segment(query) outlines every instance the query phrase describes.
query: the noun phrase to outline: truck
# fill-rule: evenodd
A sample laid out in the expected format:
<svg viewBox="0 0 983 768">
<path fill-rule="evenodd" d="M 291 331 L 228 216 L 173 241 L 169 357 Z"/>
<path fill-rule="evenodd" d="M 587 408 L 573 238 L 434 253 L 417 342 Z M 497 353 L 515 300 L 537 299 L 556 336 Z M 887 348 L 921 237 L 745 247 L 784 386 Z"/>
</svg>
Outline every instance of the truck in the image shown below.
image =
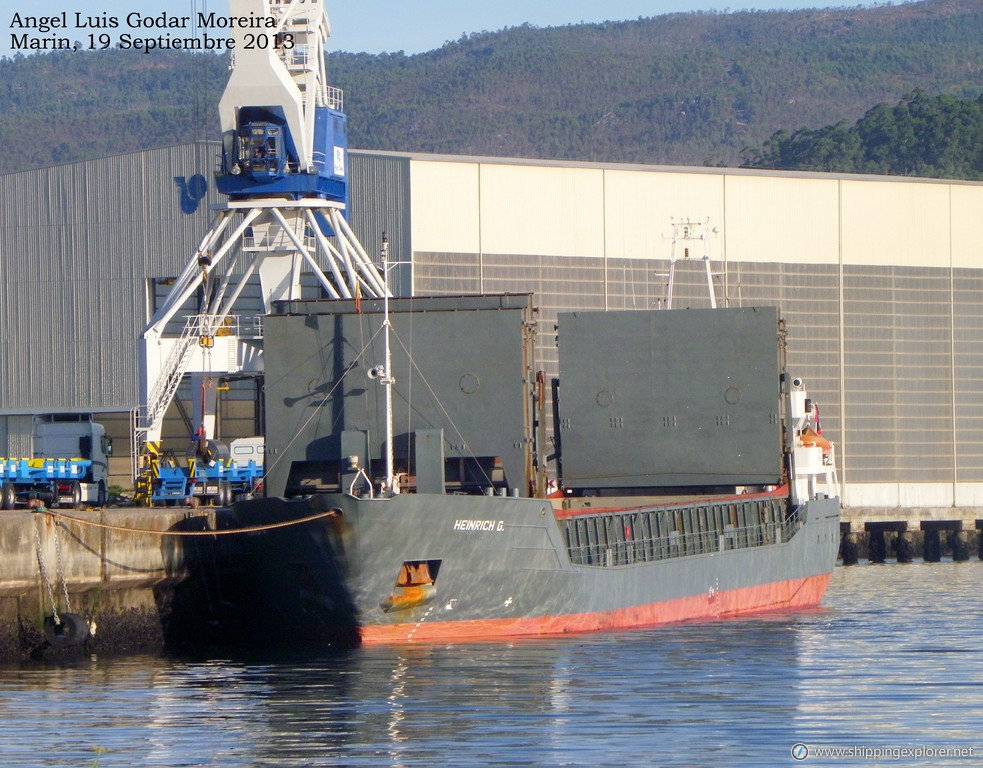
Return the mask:
<svg viewBox="0 0 983 768">
<path fill-rule="evenodd" d="M 105 505 L 108 498 L 108 460 L 112 453 L 112 441 L 101 424 L 94 421 L 91 413 L 54 413 L 35 416 L 32 430 L 33 450 L 30 458 L 0 458 L 0 509 L 11 510 L 19 503 L 26 503 L 33 499 L 38 499 L 50 506 L 78 507 L 83 504 L 101 507 Z"/>
</svg>

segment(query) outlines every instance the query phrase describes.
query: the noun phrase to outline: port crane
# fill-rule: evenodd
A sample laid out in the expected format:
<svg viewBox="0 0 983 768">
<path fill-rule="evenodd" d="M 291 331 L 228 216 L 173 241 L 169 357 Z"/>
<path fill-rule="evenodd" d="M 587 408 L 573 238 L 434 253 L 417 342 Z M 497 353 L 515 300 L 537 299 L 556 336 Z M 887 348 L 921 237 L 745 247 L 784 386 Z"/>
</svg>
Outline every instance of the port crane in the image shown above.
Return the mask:
<svg viewBox="0 0 983 768">
<path fill-rule="evenodd" d="M 324 49 L 331 30 L 324 0 L 230 0 L 230 17 L 246 20 L 274 19 L 275 27 L 257 29 L 246 22 L 231 29 L 235 40 L 229 79 L 219 105 L 223 144 L 214 182 L 227 201 L 215 208 L 212 223 L 141 335 L 141 404 L 132 415 L 135 478 L 139 472 L 137 452 L 147 444 L 159 444 L 163 418 L 185 374 L 191 376 L 192 403 L 199 446 L 215 433 L 217 376 L 262 374 L 262 317 L 239 317 L 232 311 L 248 282 L 258 276 L 265 314 L 275 301 L 301 298 L 301 272 L 313 272 L 324 296 L 335 299 L 376 298 L 390 295 L 384 279 L 347 222 L 349 187 L 346 122 L 342 91 L 328 84 Z M 198 312 L 186 317 L 180 334 L 166 333 L 188 301 L 198 296 Z"/>
</svg>

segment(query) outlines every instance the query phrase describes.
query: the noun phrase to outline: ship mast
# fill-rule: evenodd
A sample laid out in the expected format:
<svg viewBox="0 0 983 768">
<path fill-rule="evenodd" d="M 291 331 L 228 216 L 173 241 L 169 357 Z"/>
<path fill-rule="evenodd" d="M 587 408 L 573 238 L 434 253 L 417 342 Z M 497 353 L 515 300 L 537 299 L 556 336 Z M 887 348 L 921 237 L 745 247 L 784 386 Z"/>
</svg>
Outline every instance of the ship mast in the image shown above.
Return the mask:
<svg viewBox="0 0 983 768">
<path fill-rule="evenodd" d="M 384 388 L 386 429 L 385 442 L 386 476 L 384 482 L 384 490 L 394 495 L 398 494 L 399 490 L 394 473 L 393 432 L 393 412 L 392 387 L 394 380 L 392 374 L 391 341 L 391 324 L 389 310 L 389 301 L 390 293 L 388 289 L 389 269 L 389 242 L 384 232 L 382 240 L 381 259 L 386 289 L 383 294 L 384 317 L 383 322 L 384 348 L 384 369 L 380 382 Z"/>
<path fill-rule="evenodd" d="M 716 273 L 712 273 L 709 251 L 707 226 L 710 221 L 679 220 L 671 219 L 673 229 L 668 274 L 662 275 L 668 279 L 666 286 L 665 309 L 672 309 L 675 279 L 675 272 L 678 258 L 677 251 L 677 244 L 691 242 L 697 242 L 702 243 L 702 257 L 706 279 L 710 308 L 717 308 L 713 282 L 713 278 Z M 690 250 L 688 246 L 683 245 L 683 259 L 690 260 Z M 711 230 L 715 234 L 717 229 Z"/>
</svg>

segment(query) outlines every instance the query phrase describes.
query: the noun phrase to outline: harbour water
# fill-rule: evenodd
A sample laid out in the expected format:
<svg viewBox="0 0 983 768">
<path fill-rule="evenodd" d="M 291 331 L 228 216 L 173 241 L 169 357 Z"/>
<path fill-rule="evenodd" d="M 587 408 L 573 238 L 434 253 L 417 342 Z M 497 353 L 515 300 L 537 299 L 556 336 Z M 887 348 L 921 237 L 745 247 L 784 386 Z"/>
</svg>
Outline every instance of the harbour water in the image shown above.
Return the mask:
<svg viewBox="0 0 983 768">
<path fill-rule="evenodd" d="M 0 765 L 10 768 L 61 766 L 544 766 L 983 765 L 983 614 L 978 607 L 983 562 L 837 567 L 823 608 L 810 612 L 616 634 L 488 644 L 364 648 L 345 653 L 258 655 L 248 659 L 190 659 L 145 657 L 91 659 L 66 665 L 32 663 L 0 668 Z M 845 750 L 839 757 L 821 754 L 830 747 Z"/>
</svg>

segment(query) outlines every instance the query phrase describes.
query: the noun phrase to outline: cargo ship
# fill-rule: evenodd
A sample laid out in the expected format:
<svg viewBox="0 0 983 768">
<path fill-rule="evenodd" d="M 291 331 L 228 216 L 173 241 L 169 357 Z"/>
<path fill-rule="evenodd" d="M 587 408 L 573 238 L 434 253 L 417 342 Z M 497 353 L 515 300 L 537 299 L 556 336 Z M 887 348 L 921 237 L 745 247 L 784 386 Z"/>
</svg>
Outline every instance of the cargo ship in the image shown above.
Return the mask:
<svg viewBox="0 0 983 768">
<path fill-rule="evenodd" d="M 192 575 L 168 594 L 162 615 L 169 644 L 286 642 L 399 643 L 485 640 L 627 629 L 812 607 L 821 602 L 840 543 L 835 447 L 822 436 L 816 410 L 801 381 L 785 371 L 784 325 L 775 307 L 560 313 L 555 327 L 559 377 L 551 379 L 533 369 L 538 318 L 529 294 L 346 301 L 284 301 L 265 320 L 266 498 L 244 501 L 217 512 L 218 529 L 254 529 L 247 535 L 184 539 L 182 557 Z"/>
</svg>

